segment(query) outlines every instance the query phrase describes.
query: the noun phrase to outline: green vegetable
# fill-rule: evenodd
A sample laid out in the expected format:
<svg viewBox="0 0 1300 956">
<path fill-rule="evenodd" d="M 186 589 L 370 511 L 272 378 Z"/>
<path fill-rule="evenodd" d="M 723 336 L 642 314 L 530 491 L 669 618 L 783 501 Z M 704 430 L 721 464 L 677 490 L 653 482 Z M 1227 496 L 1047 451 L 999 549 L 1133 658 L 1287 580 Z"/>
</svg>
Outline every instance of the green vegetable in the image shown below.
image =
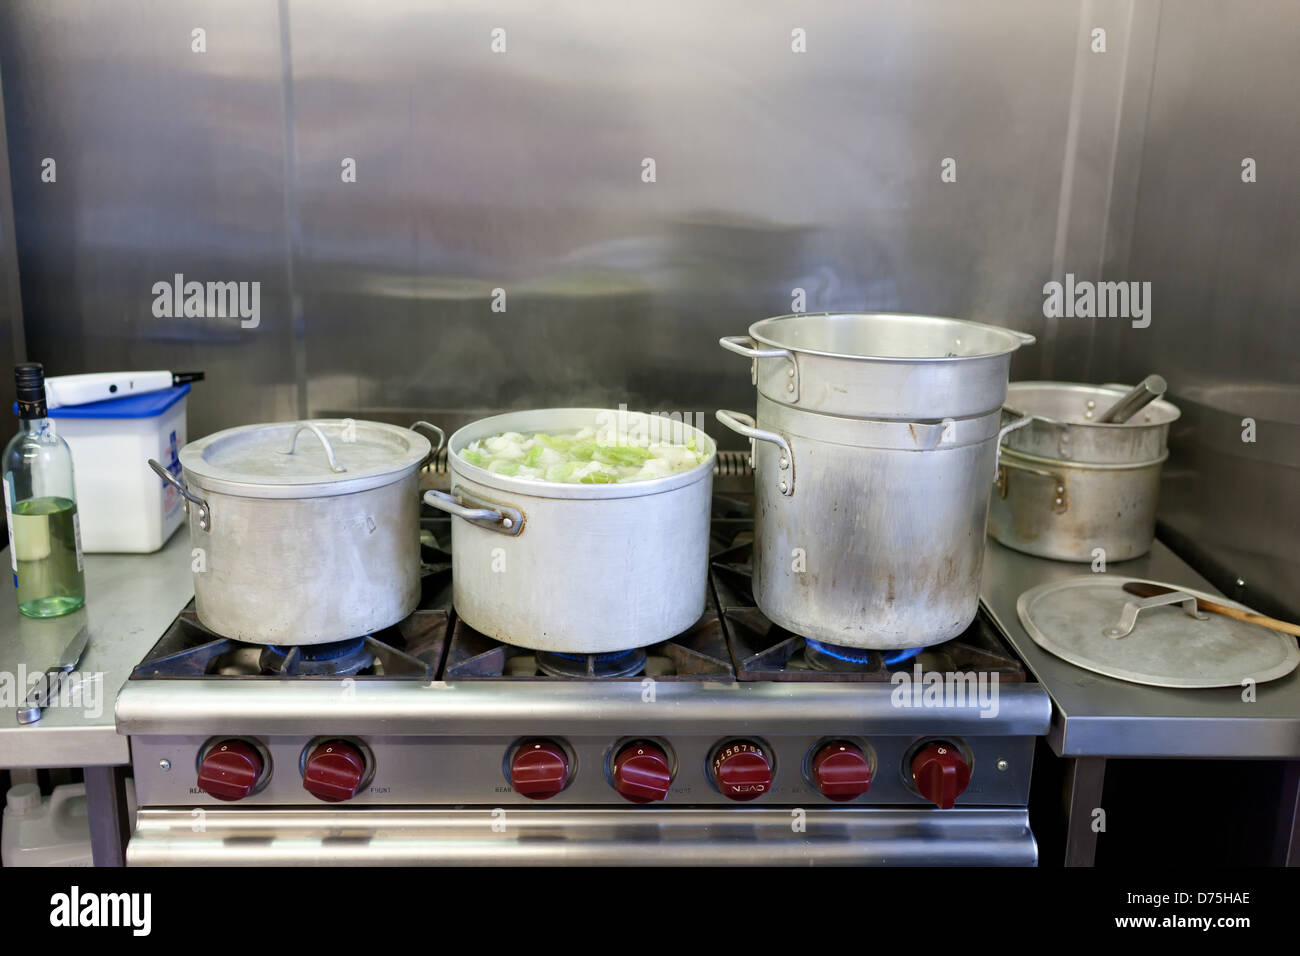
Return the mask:
<svg viewBox="0 0 1300 956">
<path fill-rule="evenodd" d="M 484 467 L 487 459 L 482 453 L 473 451 L 466 449 L 460 453 L 462 458 L 470 464 L 479 467 Z"/>
<path fill-rule="evenodd" d="M 598 447 L 594 454 L 595 460 L 603 464 L 615 466 L 630 467 L 639 467 L 652 456 L 649 449 L 637 446 L 623 445 L 603 445 Z"/>
<path fill-rule="evenodd" d="M 620 480 L 617 476 L 604 472 L 593 472 L 583 476 L 580 480 L 580 483 L 591 484 L 597 484 L 616 483 Z"/>
<path fill-rule="evenodd" d="M 537 467 L 540 461 L 542 455 L 545 451 L 546 447 L 539 443 L 530 448 L 523 459 L 523 463 L 530 467 Z"/>
</svg>

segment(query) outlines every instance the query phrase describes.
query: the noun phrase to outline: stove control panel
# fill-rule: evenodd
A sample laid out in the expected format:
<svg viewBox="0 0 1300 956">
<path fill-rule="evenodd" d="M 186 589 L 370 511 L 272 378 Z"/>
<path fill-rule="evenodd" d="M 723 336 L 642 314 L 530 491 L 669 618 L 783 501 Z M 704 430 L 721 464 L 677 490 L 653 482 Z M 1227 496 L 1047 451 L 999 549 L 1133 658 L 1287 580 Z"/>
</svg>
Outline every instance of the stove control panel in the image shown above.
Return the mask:
<svg viewBox="0 0 1300 956">
<path fill-rule="evenodd" d="M 717 748 L 711 761 L 710 770 L 713 781 L 719 792 L 731 800 L 745 802 L 760 798 L 771 789 L 773 772 L 771 759 L 762 745 L 750 740 L 727 741 Z"/>
<path fill-rule="evenodd" d="M 965 792 L 971 781 L 971 768 L 958 746 L 947 741 L 937 741 L 924 746 L 911 758 L 910 769 L 913 785 L 923 797 L 941 809 L 952 809 L 957 798 Z"/>
<path fill-rule="evenodd" d="M 237 736 L 132 736 L 131 744 L 140 805 L 182 807 L 238 801 L 240 806 L 379 806 L 477 806 L 574 805 L 615 807 L 641 804 L 669 806 L 744 805 L 778 807 L 883 806 L 944 809 L 956 806 L 1023 806 L 1027 800 L 1034 745 L 1033 736 L 974 736 L 861 733 L 862 723 L 847 720 L 823 734 L 791 733 L 681 733 L 657 725 L 655 736 L 602 732 L 571 734 L 474 733 L 327 736 L 241 734 Z"/>
</svg>

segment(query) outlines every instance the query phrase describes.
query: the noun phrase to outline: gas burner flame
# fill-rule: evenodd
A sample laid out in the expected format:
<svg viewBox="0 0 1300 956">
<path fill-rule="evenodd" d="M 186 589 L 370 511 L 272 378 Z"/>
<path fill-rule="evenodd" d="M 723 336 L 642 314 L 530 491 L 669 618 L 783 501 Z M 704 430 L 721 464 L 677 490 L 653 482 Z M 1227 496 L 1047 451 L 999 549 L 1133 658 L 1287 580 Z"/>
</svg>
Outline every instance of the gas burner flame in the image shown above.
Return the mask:
<svg viewBox="0 0 1300 956">
<path fill-rule="evenodd" d="M 810 646 L 816 652 L 838 661 L 851 664 L 866 665 L 871 664 L 871 652 L 865 649 L 858 649 L 825 643 L 809 638 L 805 638 L 805 644 Z"/>
<path fill-rule="evenodd" d="M 884 662 L 886 666 L 894 666 L 910 660 L 920 654 L 922 649 L 918 647 L 901 650 L 893 654 L 884 657 Z"/>
</svg>

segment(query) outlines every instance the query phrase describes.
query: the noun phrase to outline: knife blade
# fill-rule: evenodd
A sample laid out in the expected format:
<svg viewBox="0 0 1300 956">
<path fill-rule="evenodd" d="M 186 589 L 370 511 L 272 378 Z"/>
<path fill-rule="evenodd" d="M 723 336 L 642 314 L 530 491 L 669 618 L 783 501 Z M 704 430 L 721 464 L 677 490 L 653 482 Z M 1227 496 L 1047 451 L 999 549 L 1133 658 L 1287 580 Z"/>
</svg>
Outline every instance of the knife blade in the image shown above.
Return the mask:
<svg viewBox="0 0 1300 956">
<path fill-rule="evenodd" d="M 65 648 L 55 663 L 45 671 L 17 711 L 17 719 L 20 724 L 31 724 L 41 719 L 44 710 L 55 696 L 64 678 L 76 668 L 88 646 L 89 638 L 88 628 L 83 625 Z"/>
</svg>

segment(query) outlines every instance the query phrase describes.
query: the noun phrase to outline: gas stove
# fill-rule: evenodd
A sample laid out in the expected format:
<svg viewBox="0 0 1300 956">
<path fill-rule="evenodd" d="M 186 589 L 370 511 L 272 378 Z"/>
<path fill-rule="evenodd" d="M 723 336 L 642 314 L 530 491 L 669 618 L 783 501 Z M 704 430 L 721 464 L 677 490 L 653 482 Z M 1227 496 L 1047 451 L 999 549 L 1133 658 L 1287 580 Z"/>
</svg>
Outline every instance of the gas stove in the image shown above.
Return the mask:
<svg viewBox="0 0 1300 956">
<path fill-rule="evenodd" d="M 748 582 L 752 527 L 745 494 L 715 496 L 711 600 L 699 622 L 672 640 L 633 652 L 607 655 L 546 655 L 492 640 L 457 618 L 451 602 L 448 522 L 424 520 L 424 588 L 418 610 L 396 626 L 321 649 L 243 645 L 210 633 L 187 608 L 133 672 L 116 702 L 119 732 L 129 734 L 140 813 L 126 856 L 130 865 L 317 864 L 1034 864 L 1037 852 L 1026 814 L 1034 739 L 1047 731 L 1051 705 L 983 611 L 959 639 L 915 652 L 866 652 L 808 641 L 769 622 L 754 605 Z"/>
</svg>

